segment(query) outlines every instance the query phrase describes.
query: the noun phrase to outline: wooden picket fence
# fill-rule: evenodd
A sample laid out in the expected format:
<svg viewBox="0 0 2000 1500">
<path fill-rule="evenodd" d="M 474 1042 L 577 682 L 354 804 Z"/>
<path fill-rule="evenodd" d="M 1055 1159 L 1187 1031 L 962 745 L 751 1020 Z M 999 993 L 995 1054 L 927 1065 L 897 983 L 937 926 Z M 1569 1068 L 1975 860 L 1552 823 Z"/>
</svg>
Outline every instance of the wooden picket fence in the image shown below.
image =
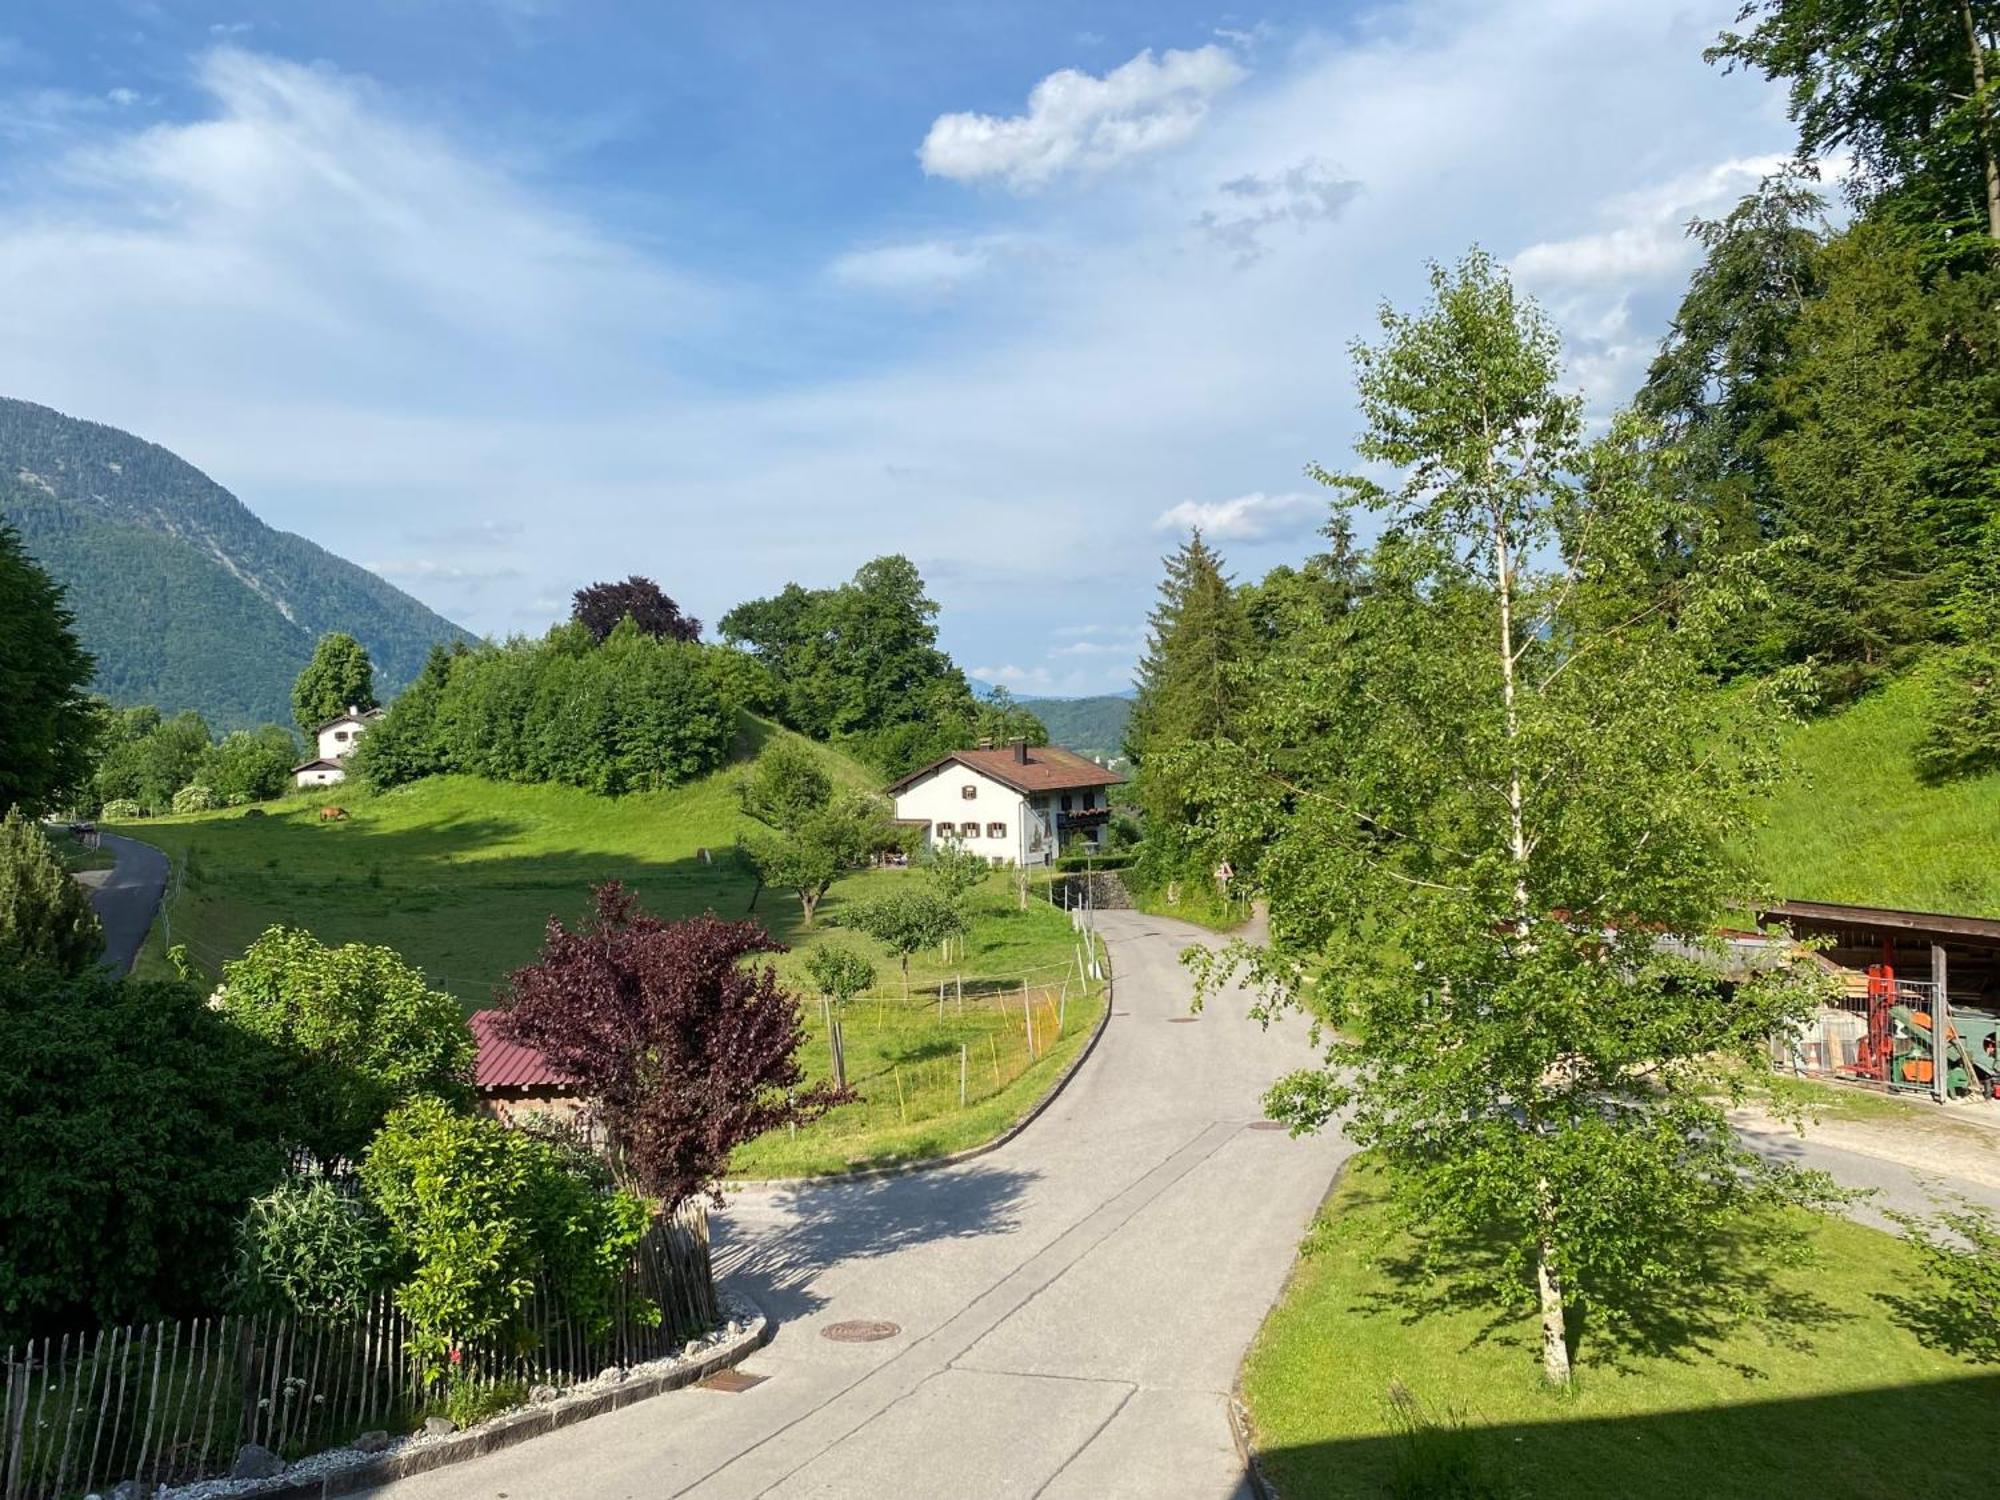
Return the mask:
<svg viewBox="0 0 2000 1500">
<path fill-rule="evenodd" d="M 5 1500 L 64 1500 L 135 1479 L 145 1490 L 225 1473 L 241 1445 L 256 1442 L 289 1459 L 345 1443 L 367 1430 L 406 1431 L 442 1401 L 443 1387 L 428 1382 L 409 1358 L 410 1327 L 386 1293 L 347 1319 L 231 1315 L 100 1329 L 93 1333 L 44 1337 L 7 1350 L 0 1415 L 0 1496 Z M 555 1299 L 538 1291 L 523 1309 L 522 1332 L 509 1340 L 467 1344 L 451 1378 L 454 1384 L 569 1386 L 607 1370 L 663 1357 L 722 1321 L 712 1276 L 706 1207 L 693 1201 L 654 1221 L 617 1288 L 608 1326 L 593 1331 L 565 1315 Z M 647 1303 L 659 1309 L 657 1323 L 638 1314 Z"/>
</svg>

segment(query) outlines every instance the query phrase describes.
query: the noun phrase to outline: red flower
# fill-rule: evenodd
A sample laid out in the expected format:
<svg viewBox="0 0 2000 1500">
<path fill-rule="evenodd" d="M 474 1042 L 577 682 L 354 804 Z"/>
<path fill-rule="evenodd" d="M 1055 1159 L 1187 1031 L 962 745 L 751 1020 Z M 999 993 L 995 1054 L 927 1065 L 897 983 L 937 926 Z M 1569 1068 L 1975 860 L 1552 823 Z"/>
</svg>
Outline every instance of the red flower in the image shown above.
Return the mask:
<svg viewBox="0 0 2000 1500">
<path fill-rule="evenodd" d="M 454 1347 L 450 1350 L 449 1357 L 450 1363 L 455 1366 L 461 1364 L 463 1356 L 461 1348 Z"/>
</svg>

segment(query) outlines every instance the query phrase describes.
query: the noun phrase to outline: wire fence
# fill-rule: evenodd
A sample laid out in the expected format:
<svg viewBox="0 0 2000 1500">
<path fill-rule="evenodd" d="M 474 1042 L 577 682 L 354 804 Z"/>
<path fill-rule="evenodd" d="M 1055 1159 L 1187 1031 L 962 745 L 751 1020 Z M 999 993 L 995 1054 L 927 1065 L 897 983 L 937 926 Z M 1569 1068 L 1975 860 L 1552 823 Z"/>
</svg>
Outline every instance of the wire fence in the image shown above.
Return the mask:
<svg viewBox="0 0 2000 1500">
<path fill-rule="evenodd" d="M 405 1430 L 442 1402 L 447 1387 L 411 1359 L 412 1328 L 386 1292 L 349 1316 L 233 1315 L 130 1325 L 34 1340 L 6 1351 L 0 1410 L 0 1495 L 6 1500 L 63 1500 L 131 1480 L 143 1491 L 227 1472 L 240 1446 L 257 1442 L 287 1459 L 339 1445 L 368 1430 Z M 712 1273 L 706 1207 L 692 1201 L 655 1220 L 617 1285 L 608 1320 L 587 1327 L 538 1286 L 507 1334 L 462 1345 L 450 1367 L 449 1386 L 496 1392 L 580 1383 L 606 1370 L 664 1357 L 721 1322 Z"/>
</svg>

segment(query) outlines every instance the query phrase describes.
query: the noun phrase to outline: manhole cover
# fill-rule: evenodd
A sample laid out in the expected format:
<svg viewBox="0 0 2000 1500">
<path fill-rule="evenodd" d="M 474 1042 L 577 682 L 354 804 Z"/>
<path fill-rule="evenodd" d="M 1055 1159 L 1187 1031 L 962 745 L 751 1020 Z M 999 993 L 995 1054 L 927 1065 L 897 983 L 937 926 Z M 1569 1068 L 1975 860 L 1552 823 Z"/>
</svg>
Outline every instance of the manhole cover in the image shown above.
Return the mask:
<svg viewBox="0 0 2000 1500">
<path fill-rule="evenodd" d="M 822 1329 L 822 1336 L 832 1341 L 861 1343 L 885 1340 L 897 1336 L 901 1331 L 900 1326 L 890 1321 L 874 1319 L 860 1319 L 832 1323 Z"/>
<path fill-rule="evenodd" d="M 1169 1024 L 1191 1024 L 1196 1022 L 1200 1018 L 1193 1016 L 1184 1016 L 1173 1016 L 1168 1018 Z"/>
<path fill-rule="evenodd" d="M 1251 1130 L 1264 1131 L 1281 1131 L 1290 1129 L 1285 1123 L 1266 1119 L 1261 1119 L 1249 1123 L 1247 1128 Z"/>
<path fill-rule="evenodd" d="M 712 1374 L 698 1383 L 700 1388 L 729 1393 L 742 1393 L 765 1381 L 767 1377 L 747 1373 L 737 1368 L 727 1368 Z"/>
</svg>

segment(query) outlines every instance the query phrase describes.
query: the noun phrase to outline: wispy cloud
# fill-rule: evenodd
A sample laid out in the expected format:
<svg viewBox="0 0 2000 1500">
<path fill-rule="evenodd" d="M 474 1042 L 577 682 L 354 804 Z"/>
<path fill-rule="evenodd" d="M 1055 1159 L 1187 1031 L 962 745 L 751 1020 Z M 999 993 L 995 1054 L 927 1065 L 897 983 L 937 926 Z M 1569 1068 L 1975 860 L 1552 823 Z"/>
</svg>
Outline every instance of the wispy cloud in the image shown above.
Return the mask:
<svg viewBox="0 0 2000 1500">
<path fill-rule="evenodd" d="M 1219 501 L 1184 501 L 1162 512 L 1154 521 L 1154 530 L 1199 530 L 1212 540 L 1261 541 L 1280 534 L 1304 532 L 1325 509 L 1325 499 L 1294 492 L 1275 494 L 1255 492 Z"/>
<path fill-rule="evenodd" d="M 935 119 L 918 152 L 925 172 L 965 182 L 996 178 L 1015 191 L 1032 191 L 1067 173 L 1097 171 L 1186 142 L 1201 125 L 1215 96 L 1243 81 L 1248 72 L 1227 48 L 1209 45 L 1190 50 L 1169 50 L 1156 59 L 1150 48 L 1100 77 L 1073 68 L 1045 76 L 1031 91 L 1025 114 L 1006 117 L 975 113 L 949 113 Z"/>
</svg>

